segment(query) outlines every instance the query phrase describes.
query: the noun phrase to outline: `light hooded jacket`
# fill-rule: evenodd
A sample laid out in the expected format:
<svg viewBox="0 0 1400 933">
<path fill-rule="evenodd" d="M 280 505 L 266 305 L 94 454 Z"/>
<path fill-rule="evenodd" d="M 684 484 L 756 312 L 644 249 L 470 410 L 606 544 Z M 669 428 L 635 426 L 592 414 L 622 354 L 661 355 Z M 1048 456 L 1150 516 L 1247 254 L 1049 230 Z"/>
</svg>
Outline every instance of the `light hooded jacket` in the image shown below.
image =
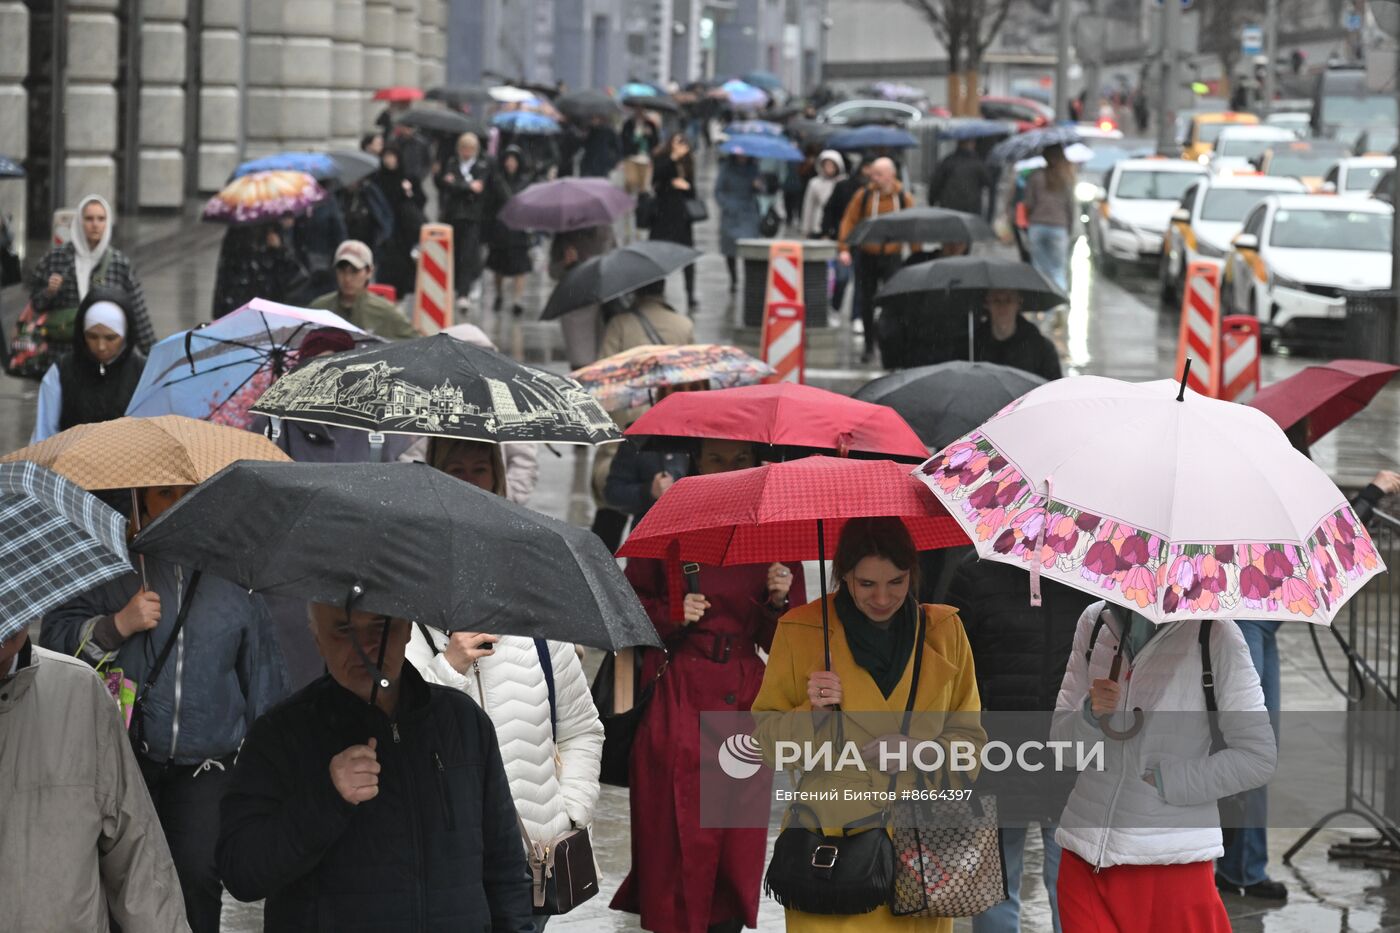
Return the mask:
<svg viewBox="0 0 1400 933">
<path fill-rule="evenodd" d="M 1224 853 L 1216 800 L 1267 783 L 1276 765 L 1276 744 L 1249 649 L 1233 621 L 1217 620 L 1212 623 L 1211 660 L 1220 727 L 1228 747 L 1212 754 L 1202 677 L 1199 620 L 1165 623 L 1131 659 L 1124 654 L 1121 706 L 1124 710 L 1177 711 L 1170 715 L 1148 716 L 1141 732 L 1126 741 L 1106 740 L 1104 769 L 1082 771 L 1065 807 L 1056 837 L 1057 842 L 1098 868 L 1129 864 L 1182 864 L 1217 859 Z M 1093 743 L 1105 738 L 1085 709 L 1093 679 L 1107 678 L 1119 638 L 1119 619 L 1111 612 L 1087 659 L 1093 628 L 1106 604 L 1099 600 L 1082 614 L 1056 707 L 1052 739 Z M 1146 770 L 1160 774 L 1161 791 L 1141 777 Z M 1113 723 L 1122 730 L 1129 722 L 1121 715 Z"/>
<path fill-rule="evenodd" d="M 574 826 L 591 825 L 599 795 L 599 777 L 604 730 L 579 658 L 572 645 L 547 641 L 555 684 L 557 720 L 552 727 L 548 687 L 534 639 L 516 636 L 501 636 L 490 655 L 478 659 L 466 675 L 456 672 L 442 653 L 448 640 L 442 632 L 429 628 L 430 644 L 421 627 L 415 626 L 406 656 L 427 682 L 459 689 L 481 706 L 494 724 L 512 796 L 526 830 L 534 842 L 546 842 Z"/>
<path fill-rule="evenodd" d="M 801 217 L 801 229 L 804 235 L 812 239 L 822 239 L 822 219 L 825 208 L 837 184 L 846 177 L 844 159 L 838 151 L 829 149 L 821 152 L 818 158 L 818 173 L 809 181 L 803 197 Z M 835 174 L 827 178 L 820 170 L 821 164 L 830 161 L 836 168 Z"/>
<path fill-rule="evenodd" d="M 188 930 L 180 885 L 165 839 L 129 743 L 118 708 L 94 672 L 83 662 L 27 644 L 19 656 L 20 667 L 14 675 L 0 680 L 0 846 L 7 860 L 0 876 L 0 925 L 8 930 L 85 933 L 107 930 L 111 919 L 132 933 L 177 933 Z"/>
</svg>

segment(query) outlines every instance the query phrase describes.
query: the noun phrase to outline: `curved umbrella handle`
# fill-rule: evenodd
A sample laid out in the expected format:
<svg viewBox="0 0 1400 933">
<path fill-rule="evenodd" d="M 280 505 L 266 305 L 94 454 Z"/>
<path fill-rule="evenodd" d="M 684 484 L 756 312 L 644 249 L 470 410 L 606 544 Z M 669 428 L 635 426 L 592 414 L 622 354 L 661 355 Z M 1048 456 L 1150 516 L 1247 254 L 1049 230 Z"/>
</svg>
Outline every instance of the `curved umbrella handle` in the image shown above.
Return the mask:
<svg viewBox="0 0 1400 933">
<path fill-rule="evenodd" d="M 1098 717 L 1097 721 L 1102 732 L 1109 737 L 1120 741 L 1124 741 L 1137 735 L 1141 730 L 1144 724 L 1144 716 L 1141 708 L 1132 709 L 1134 719 L 1133 723 L 1128 729 L 1120 731 L 1111 726 L 1112 714 L 1106 714 Z"/>
</svg>

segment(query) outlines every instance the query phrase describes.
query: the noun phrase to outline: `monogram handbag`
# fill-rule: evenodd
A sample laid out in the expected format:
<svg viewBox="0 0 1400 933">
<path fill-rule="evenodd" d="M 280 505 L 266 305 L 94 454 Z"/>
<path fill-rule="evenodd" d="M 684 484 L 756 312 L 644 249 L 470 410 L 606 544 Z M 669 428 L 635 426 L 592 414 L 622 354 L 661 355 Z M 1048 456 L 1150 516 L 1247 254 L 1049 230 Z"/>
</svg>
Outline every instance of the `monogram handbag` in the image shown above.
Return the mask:
<svg viewBox="0 0 1400 933">
<path fill-rule="evenodd" d="M 533 913 L 537 915 L 552 915 L 565 914 L 597 894 L 599 889 L 597 872 L 588 828 L 575 829 L 559 835 L 545 843 L 531 843 L 522 823 L 521 830 L 527 844 L 527 854 L 532 881 Z"/>
<path fill-rule="evenodd" d="M 892 809 L 896 868 L 890 908 L 895 916 L 941 917 L 965 917 L 978 914 L 1007 898 L 1007 884 L 994 796 L 974 796 L 969 801 L 898 801 Z"/>
</svg>

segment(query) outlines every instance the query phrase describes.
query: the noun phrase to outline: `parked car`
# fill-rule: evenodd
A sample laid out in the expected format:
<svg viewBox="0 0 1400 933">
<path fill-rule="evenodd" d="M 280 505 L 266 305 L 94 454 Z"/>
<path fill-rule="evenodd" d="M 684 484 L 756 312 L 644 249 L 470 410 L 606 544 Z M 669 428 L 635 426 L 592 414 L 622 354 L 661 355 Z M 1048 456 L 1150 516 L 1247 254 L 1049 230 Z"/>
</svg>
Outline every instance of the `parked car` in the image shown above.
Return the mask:
<svg viewBox="0 0 1400 933">
<path fill-rule="evenodd" d="M 1340 159 L 1351 155 L 1351 149 L 1345 144 L 1329 140 L 1314 139 L 1306 141 L 1295 141 L 1271 147 L 1263 156 L 1260 165 L 1260 172 L 1267 176 L 1296 178 L 1304 183 L 1310 191 L 1321 191 L 1324 178 L 1331 166 Z"/>
<path fill-rule="evenodd" d="M 1396 167 L 1396 159 L 1392 156 L 1356 156 L 1339 159 L 1328 171 L 1323 183 L 1324 190 L 1342 195 L 1368 196 L 1375 192 L 1380 179 Z"/>
<path fill-rule="evenodd" d="M 1290 131 L 1298 138 L 1308 138 L 1311 134 L 1311 116 L 1309 112 L 1286 111 L 1284 112 L 1273 112 L 1265 116 L 1262 125 L 1282 128 Z"/>
<path fill-rule="evenodd" d="M 1235 172 L 1256 172 L 1259 161 L 1267 150 L 1276 144 L 1296 141 L 1296 136 L 1286 128 L 1261 125 L 1226 126 L 1218 136 L 1208 163 L 1211 171 L 1217 174 Z"/>
<path fill-rule="evenodd" d="M 925 115 L 920 109 L 910 104 L 898 101 L 875 99 L 854 99 L 831 104 L 819 112 L 817 119 L 830 124 L 848 126 L 885 123 L 908 126 L 918 123 Z"/>
<path fill-rule="evenodd" d="M 1023 132 L 1027 130 L 1052 124 L 1055 116 L 1052 108 L 1041 102 L 1029 98 L 1002 96 L 985 96 L 980 99 L 979 109 L 983 118 L 993 120 L 1012 120 L 1018 124 L 1018 130 Z"/>
<path fill-rule="evenodd" d="M 1173 213 L 1187 189 L 1206 173 L 1206 168 L 1198 163 L 1157 157 L 1118 161 L 1110 171 L 1096 209 L 1090 212 L 1088 239 L 1093 259 L 1108 272 L 1118 261 L 1159 263 L 1165 233 Z"/>
<path fill-rule="evenodd" d="M 1216 140 L 1225 127 L 1243 125 L 1255 125 L 1260 122 L 1255 114 L 1231 111 L 1199 113 L 1192 117 L 1189 123 L 1183 148 L 1183 158 L 1204 163 L 1208 161 Z"/>
</svg>

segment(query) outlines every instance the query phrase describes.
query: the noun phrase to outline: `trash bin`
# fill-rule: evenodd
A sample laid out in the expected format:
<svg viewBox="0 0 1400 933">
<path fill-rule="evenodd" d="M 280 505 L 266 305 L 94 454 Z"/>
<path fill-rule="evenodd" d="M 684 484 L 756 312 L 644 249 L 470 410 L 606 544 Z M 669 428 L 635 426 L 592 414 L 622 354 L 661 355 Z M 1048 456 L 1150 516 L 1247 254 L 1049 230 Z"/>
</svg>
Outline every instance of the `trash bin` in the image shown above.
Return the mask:
<svg viewBox="0 0 1400 933">
<path fill-rule="evenodd" d="M 806 310 L 806 328 L 821 328 L 829 326 L 829 298 L 827 290 L 828 263 L 836 258 L 836 246 L 833 241 L 819 240 L 800 241 L 803 248 L 803 293 Z M 761 327 L 766 298 L 770 246 L 776 239 L 755 239 L 738 240 L 738 257 L 743 263 L 742 320 L 745 327 Z"/>
<path fill-rule="evenodd" d="M 1346 315 L 1344 335 L 1344 357 L 1371 360 L 1392 364 L 1397 363 L 1396 341 L 1397 296 L 1393 290 L 1371 291 L 1346 293 Z"/>
</svg>

